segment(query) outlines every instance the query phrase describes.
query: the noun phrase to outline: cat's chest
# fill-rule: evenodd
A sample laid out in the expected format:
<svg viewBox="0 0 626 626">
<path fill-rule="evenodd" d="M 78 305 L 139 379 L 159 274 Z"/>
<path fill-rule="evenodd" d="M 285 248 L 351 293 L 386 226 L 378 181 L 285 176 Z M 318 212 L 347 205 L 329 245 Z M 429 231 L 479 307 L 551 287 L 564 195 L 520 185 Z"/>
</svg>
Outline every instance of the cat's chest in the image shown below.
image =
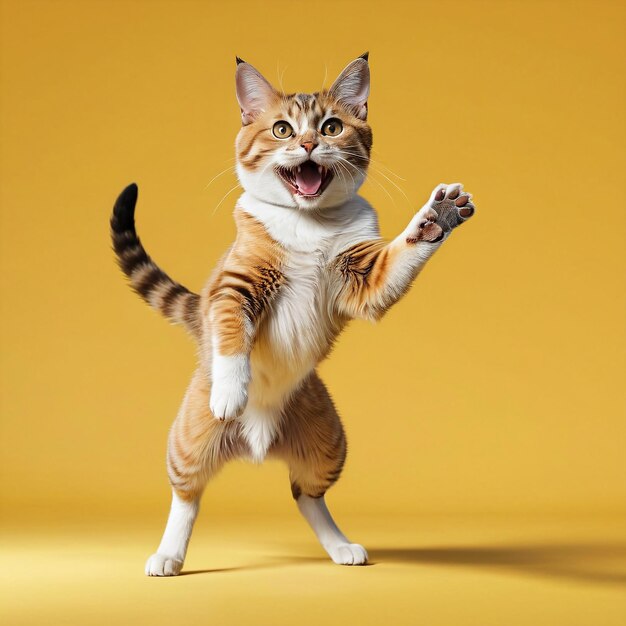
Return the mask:
<svg viewBox="0 0 626 626">
<path fill-rule="evenodd" d="M 308 252 L 292 252 L 286 258 L 282 269 L 283 282 L 272 306 L 267 321 L 267 337 L 276 352 L 288 354 L 296 358 L 317 355 L 325 352 L 327 342 L 332 340 L 332 329 L 334 325 L 332 310 L 329 300 L 329 279 L 326 256 L 323 250 Z"/>
</svg>

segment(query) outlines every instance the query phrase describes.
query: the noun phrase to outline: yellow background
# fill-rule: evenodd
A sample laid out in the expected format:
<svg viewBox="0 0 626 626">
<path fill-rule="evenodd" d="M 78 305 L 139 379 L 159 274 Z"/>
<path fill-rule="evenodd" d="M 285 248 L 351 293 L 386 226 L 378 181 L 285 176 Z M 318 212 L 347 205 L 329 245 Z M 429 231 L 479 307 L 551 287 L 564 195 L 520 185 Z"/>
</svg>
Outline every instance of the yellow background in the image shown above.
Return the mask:
<svg viewBox="0 0 626 626">
<path fill-rule="evenodd" d="M 407 297 L 377 326 L 354 322 L 321 369 L 346 425 L 350 447 L 345 473 L 328 498 L 339 519 L 354 517 L 349 529 L 358 541 L 359 518 L 382 516 L 379 528 L 392 527 L 394 520 L 430 515 L 469 520 L 486 514 L 524 521 L 530 515 L 557 516 L 556 538 L 573 519 L 616 519 L 626 509 L 624 393 L 625 80 L 623 75 L 625 11 L 622 2 L 130 2 L 4 2 L 1 6 L 1 109 L 2 399 L 0 460 L 3 518 L 11 525 L 27 523 L 42 543 L 53 526 L 106 519 L 115 533 L 138 520 L 145 525 L 127 570 L 131 581 L 158 540 L 170 499 L 163 465 L 166 435 L 194 365 L 194 347 L 180 329 L 173 329 L 131 294 L 115 265 L 109 243 L 108 218 L 115 196 L 130 181 L 139 183 L 138 230 L 150 254 L 174 277 L 197 291 L 234 234 L 231 212 L 237 193 L 232 171 L 213 177 L 233 164 L 233 142 L 240 123 L 233 82 L 236 53 L 288 90 L 312 91 L 329 84 L 349 60 L 369 49 L 372 77 L 370 120 L 374 130 L 374 167 L 362 193 L 378 208 L 384 236 L 399 233 L 436 183 L 460 181 L 475 195 L 478 212 L 433 258 Z M 255 520 L 267 515 L 291 524 L 295 519 L 285 468 L 275 462 L 259 466 L 232 464 L 207 488 L 202 525 L 234 518 L 254 537 Z M 194 576 L 180 579 L 200 587 L 214 583 Z M 209 555 L 196 555 L 204 569 L 213 565 Z M 301 545 L 314 546 L 302 523 Z M 316 565 L 315 576 L 326 576 L 326 562 Z M 232 536 L 234 554 L 245 552 Z"/>
</svg>

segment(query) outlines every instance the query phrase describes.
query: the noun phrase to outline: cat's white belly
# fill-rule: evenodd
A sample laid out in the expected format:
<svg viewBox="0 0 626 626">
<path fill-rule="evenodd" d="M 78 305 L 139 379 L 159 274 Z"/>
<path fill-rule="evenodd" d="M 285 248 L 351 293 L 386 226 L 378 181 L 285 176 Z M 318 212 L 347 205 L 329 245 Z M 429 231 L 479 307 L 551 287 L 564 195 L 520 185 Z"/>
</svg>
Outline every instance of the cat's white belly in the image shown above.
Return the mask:
<svg viewBox="0 0 626 626">
<path fill-rule="evenodd" d="M 324 277 L 323 254 L 315 253 L 291 254 L 285 273 L 285 281 L 260 329 L 251 354 L 251 376 L 248 405 L 242 417 L 244 432 L 256 461 L 262 460 L 278 431 L 280 419 L 286 401 L 326 354 L 339 329 L 329 310 L 327 283 Z"/>
<path fill-rule="evenodd" d="M 260 329 L 251 357 L 253 380 L 260 394 L 279 399 L 294 388 L 317 364 L 325 355 L 338 330 L 330 309 L 323 257 L 321 252 L 307 253 L 291 253 L 284 270 L 285 280 Z"/>
</svg>

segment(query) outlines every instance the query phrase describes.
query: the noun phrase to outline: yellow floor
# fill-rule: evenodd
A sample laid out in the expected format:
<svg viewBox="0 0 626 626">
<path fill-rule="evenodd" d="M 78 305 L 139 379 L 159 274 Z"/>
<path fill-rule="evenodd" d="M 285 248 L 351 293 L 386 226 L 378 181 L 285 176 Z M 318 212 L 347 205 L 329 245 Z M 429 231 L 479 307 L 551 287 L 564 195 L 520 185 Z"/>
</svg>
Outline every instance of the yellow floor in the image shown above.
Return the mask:
<svg viewBox="0 0 626 626">
<path fill-rule="evenodd" d="M 360 568 L 338 567 L 326 559 L 302 521 L 295 515 L 287 519 L 245 518 L 211 520 L 210 513 L 205 511 L 198 523 L 184 572 L 179 578 L 157 579 L 143 576 L 143 562 L 157 542 L 162 520 L 156 518 L 124 529 L 110 524 L 54 524 L 52 528 L 15 526 L 3 530 L 0 621 L 7 625 L 34 624 L 71 625 L 180 624 L 259 625 L 302 624 L 455 625 L 609 626 L 626 624 L 626 532 L 619 519 L 490 517 L 351 518 L 343 521 L 347 535 L 369 547 L 372 565 Z"/>
</svg>

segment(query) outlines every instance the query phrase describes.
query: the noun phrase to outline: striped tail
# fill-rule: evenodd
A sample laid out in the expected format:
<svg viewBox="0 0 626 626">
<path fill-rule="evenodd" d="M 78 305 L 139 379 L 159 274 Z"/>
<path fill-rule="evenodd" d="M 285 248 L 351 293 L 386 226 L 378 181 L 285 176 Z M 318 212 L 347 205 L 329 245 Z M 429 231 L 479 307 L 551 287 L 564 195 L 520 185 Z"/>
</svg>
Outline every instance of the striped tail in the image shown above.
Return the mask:
<svg viewBox="0 0 626 626">
<path fill-rule="evenodd" d="M 116 201 L 111 219 L 111 235 L 119 266 L 128 278 L 133 289 L 142 299 L 172 322 L 183 325 L 193 336 L 199 336 L 201 327 L 200 318 L 200 296 L 174 281 L 153 262 L 144 249 L 135 231 L 134 214 L 139 188 L 133 183 L 124 189 Z"/>
</svg>

